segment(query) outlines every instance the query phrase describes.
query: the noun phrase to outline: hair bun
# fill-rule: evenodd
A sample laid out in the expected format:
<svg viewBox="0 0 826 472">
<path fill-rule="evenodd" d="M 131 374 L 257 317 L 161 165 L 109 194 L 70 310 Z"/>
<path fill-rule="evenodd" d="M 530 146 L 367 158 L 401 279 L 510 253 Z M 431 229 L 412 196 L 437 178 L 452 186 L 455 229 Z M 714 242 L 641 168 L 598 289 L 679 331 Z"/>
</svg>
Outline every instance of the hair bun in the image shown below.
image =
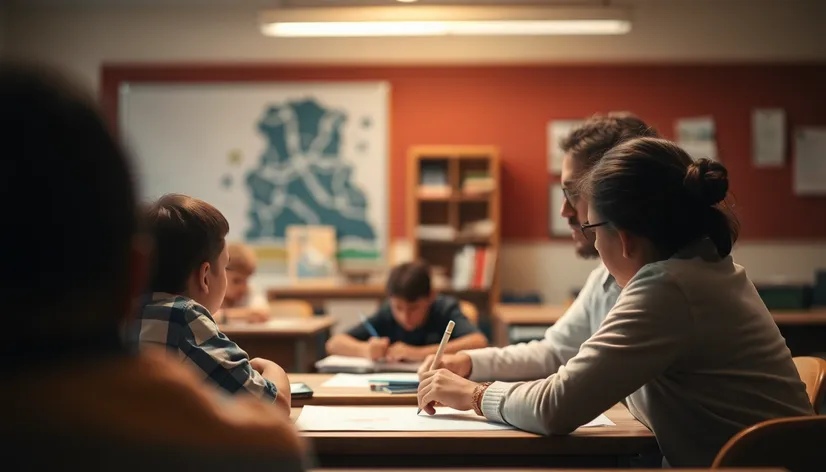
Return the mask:
<svg viewBox="0 0 826 472">
<path fill-rule="evenodd" d="M 684 180 L 684 186 L 689 193 L 698 201 L 705 205 L 711 206 L 724 200 L 727 194 L 729 185 L 726 168 L 721 163 L 704 158 L 700 158 L 689 165 Z"/>
</svg>

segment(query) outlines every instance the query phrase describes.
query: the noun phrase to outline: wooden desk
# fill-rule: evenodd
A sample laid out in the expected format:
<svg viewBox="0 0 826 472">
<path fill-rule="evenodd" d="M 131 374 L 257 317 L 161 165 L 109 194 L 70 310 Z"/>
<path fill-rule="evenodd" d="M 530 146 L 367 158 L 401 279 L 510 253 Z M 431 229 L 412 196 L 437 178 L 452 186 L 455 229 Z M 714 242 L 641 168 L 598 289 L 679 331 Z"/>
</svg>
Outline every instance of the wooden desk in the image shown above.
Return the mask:
<svg viewBox="0 0 826 472">
<path fill-rule="evenodd" d="M 413 406 L 417 405 L 417 394 L 392 394 L 377 392 L 371 392 L 368 387 L 325 387 L 321 385 L 335 374 L 289 374 L 290 382 L 302 382 L 308 385 L 314 392 L 313 398 L 304 400 L 295 400 L 291 403 L 296 407 L 306 405 L 368 406 L 405 405 Z M 382 374 L 377 372 L 374 377 L 380 378 Z"/>
<path fill-rule="evenodd" d="M 772 311 L 773 317 L 793 356 L 823 355 L 826 351 L 826 308 L 821 308 L 803 311 L 797 310 L 793 311 L 777 310 Z"/>
<path fill-rule="evenodd" d="M 819 352 L 826 352 L 826 309 L 820 308 L 806 311 L 783 311 L 777 310 L 772 312 L 773 318 L 786 339 L 790 349 L 795 356 L 808 355 Z M 504 346 L 510 344 L 510 338 L 509 331 L 512 326 L 550 326 L 557 322 L 567 309 L 567 306 L 547 305 L 498 304 L 495 309 L 493 317 L 493 341 L 496 346 Z"/>
<path fill-rule="evenodd" d="M 534 468 L 527 469 L 501 468 L 475 468 L 471 469 L 455 468 L 428 468 L 426 472 L 582 472 L 581 469 Z M 394 467 L 378 468 L 348 469 L 349 472 L 422 472 L 422 469 L 401 469 Z M 776 468 L 726 468 L 721 472 L 788 472 L 786 469 Z M 685 469 L 679 468 L 675 469 L 665 469 L 669 472 L 711 472 L 716 471 L 720 472 L 719 469 Z M 653 469 L 623 469 L 627 472 L 651 472 Z M 617 469 L 590 469 L 589 472 L 610 472 Z M 331 472 L 338 469 L 312 469 L 312 472 Z"/>
<path fill-rule="evenodd" d="M 312 371 L 314 363 L 321 357 L 317 349 L 316 337 L 323 333 L 328 333 L 336 320 L 330 316 L 318 316 L 310 318 L 278 318 L 266 323 L 259 324 L 235 323 L 222 325 L 220 330 L 247 352 L 251 358 L 260 357 L 274 361 L 287 371 L 304 372 Z"/>
<path fill-rule="evenodd" d="M 510 342 L 510 327 L 519 325 L 526 326 L 549 326 L 558 321 L 568 308 L 568 306 L 554 305 L 516 304 L 499 304 L 495 306 L 493 314 L 493 342 L 495 346 L 507 346 Z"/>
<path fill-rule="evenodd" d="M 302 436 L 310 440 L 320 467 L 446 467 L 614 467 L 627 464 L 628 459 L 639 454 L 658 452 L 658 447 L 654 435 L 633 417 L 623 405 L 616 405 L 605 413 L 617 425 L 613 427 L 581 428 L 570 435 L 545 437 L 516 430 L 463 432 L 301 432 Z M 300 416 L 300 408 L 294 408 L 291 415 L 294 420 Z"/>
</svg>

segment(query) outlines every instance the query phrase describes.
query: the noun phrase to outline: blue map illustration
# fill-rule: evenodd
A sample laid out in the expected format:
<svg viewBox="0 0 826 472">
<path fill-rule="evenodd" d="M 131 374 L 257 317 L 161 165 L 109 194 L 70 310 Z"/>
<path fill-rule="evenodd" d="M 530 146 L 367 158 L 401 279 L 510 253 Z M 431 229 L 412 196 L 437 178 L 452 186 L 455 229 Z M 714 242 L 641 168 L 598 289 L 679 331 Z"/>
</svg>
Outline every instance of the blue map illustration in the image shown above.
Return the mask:
<svg viewBox="0 0 826 472">
<path fill-rule="evenodd" d="M 368 202 L 364 192 L 352 181 L 353 167 L 342 157 L 342 129 L 348 117 L 343 111 L 324 107 L 312 98 L 269 106 L 257 126 L 267 141 L 267 146 L 255 168 L 246 175 L 246 184 L 251 196 L 251 205 L 248 213 L 250 226 L 245 237 L 250 241 L 285 238 L 287 227 L 293 225 L 327 225 L 335 227 L 339 246 L 339 257 L 373 258 L 378 256 L 376 232 L 367 215 Z"/>
</svg>

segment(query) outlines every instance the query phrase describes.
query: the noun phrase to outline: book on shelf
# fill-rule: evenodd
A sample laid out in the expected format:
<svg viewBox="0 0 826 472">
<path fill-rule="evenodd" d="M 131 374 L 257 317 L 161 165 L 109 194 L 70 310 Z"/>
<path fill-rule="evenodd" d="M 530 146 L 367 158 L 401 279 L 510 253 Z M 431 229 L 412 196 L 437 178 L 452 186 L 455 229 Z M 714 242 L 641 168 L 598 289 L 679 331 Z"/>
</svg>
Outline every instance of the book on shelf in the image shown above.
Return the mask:
<svg viewBox="0 0 826 472">
<path fill-rule="evenodd" d="M 430 162 L 422 162 L 420 169 L 420 186 L 448 186 L 447 167 L 446 163 Z"/>
<path fill-rule="evenodd" d="M 490 192 L 496 189 L 496 180 L 486 172 L 478 171 L 474 171 L 470 172 L 465 172 L 462 184 L 462 192 L 473 194 Z"/>
<path fill-rule="evenodd" d="M 417 195 L 421 198 L 449 198 L 452 194 L 452 190 L 450 186 L 444 185 L 446 186 L 419 186 Z"/>
<path fill-rule="evenodd" d="M 449 225 L 431 225 L 423 224 L 417 226 L 416 236 L 420 240 L 445 241 L 451 241 L 457 238 L 457 233 L 455 229 Z"/>
<path fill-rule="evenodd" d="M 496 263 L 496 251 L 491 248 L 471 245 L 466 245 L 456 255 L 454 259 L 453 278 L 453 288 L 456 290 L 479 289 L 486 289 L 490 287 L 493 281 Z"/>
<path fill-rule="evenodd" d="M 459 237 L 468 238 L 489 238 L 494 234 L 495 228 L 495 223 L 489 219 L 480 220 L 474 221 L 463 224 L 458 234 Z"/>
</svg>

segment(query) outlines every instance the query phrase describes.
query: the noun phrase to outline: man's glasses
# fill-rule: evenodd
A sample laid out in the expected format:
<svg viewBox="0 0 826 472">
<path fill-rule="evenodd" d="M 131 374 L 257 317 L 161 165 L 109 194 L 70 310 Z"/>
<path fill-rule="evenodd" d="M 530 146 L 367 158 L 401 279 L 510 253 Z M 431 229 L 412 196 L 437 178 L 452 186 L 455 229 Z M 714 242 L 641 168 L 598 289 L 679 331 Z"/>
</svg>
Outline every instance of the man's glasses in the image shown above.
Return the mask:
<svg viewBox="0 0 826 472">
<path fill-rule="evenodd" d="M 577 193 L 567 188 L 563 187 L 562 189 L 563 195 L 565 199 L 570 207 L 575 209 L 575 205 L 578 199 Z"/>
</svg>

